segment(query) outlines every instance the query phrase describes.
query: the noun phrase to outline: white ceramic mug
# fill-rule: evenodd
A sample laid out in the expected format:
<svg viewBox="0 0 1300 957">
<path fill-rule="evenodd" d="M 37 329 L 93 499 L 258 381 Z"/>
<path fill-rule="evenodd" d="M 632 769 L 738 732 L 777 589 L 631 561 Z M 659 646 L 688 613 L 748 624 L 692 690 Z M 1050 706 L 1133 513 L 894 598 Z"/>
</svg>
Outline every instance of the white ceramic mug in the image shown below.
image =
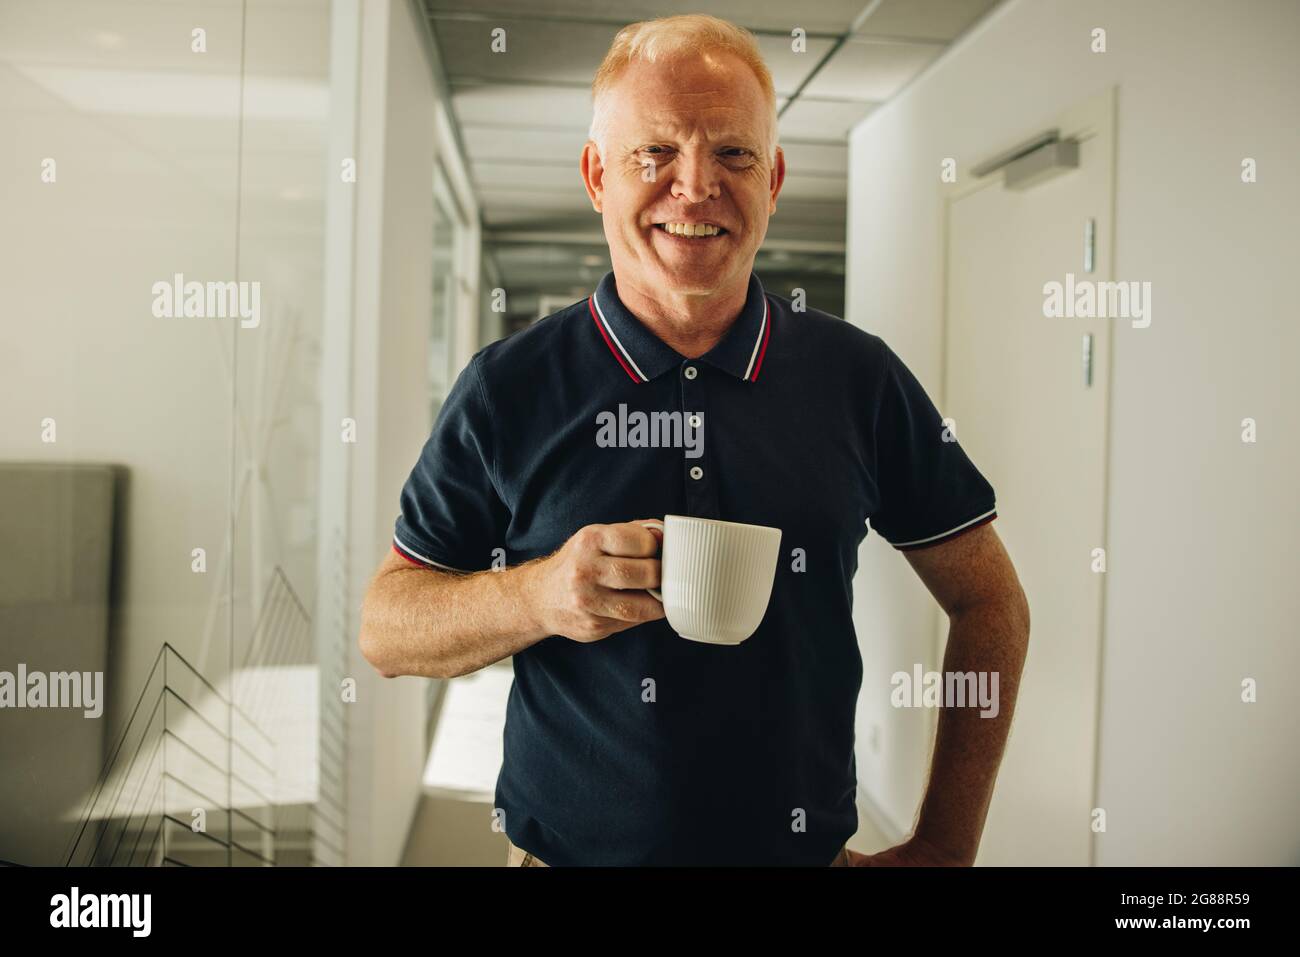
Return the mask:
<svg viewBox="0 0 1300 957">
<path fill-rule="evenodd" d="M 750 637 L 762 621 L 770 599 L 780 547 L 781 529 L 680 515 L 666 515 L 663 521 L 648 520 L 641 523 L 663 532 L 661 590 L 646 589 L 665 606 L 667 619 L 679 637 L 711 644 L 736 645 Z"/>
</svg>

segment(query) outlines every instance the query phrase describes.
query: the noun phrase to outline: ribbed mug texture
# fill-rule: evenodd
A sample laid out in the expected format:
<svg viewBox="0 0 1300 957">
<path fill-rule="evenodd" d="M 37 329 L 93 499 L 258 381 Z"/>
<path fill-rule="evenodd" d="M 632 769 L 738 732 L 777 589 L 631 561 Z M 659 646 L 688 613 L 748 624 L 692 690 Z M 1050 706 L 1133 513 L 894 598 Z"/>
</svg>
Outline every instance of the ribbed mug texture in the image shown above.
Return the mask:
<svg viewBox="0 0 1300 957">
<path fill-rule="evenodd" d="M 738 644 L 752 635 L 764 617 L 770 597 L 779 553 L 781 534 L 780 529 L 670 515 L 666 516 L 662 562 L 662 590 L 668 622 L 681 637 L 714 644 Z"/>
</svg>

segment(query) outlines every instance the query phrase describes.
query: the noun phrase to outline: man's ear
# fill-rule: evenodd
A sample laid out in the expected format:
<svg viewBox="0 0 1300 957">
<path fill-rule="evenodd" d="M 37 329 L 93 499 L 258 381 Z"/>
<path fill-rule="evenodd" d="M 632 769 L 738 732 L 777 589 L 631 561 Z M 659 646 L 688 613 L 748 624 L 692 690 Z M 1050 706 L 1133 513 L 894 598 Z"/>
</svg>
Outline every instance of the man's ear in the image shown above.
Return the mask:
<svg viewBox="0 0 1300 957">
<path fill-rule="evenodd" d="M 770 204 L 769 215 L 775 212 L 777 197 L 783 186 L 786 170 L 783 150 L 778 146 L 775 152 L 775 159 L 771 175 L 770 186 Z"/>
<path fill-rule="evenodd" d="M 595 211 L 601 213 L 601 197 L 603 193 L 603 176 L 604 170 L 598 148 L 594 141 L 589 140 L 585 143 L 580 160 L 580 169 L 585 188 Z"/>
</svg>

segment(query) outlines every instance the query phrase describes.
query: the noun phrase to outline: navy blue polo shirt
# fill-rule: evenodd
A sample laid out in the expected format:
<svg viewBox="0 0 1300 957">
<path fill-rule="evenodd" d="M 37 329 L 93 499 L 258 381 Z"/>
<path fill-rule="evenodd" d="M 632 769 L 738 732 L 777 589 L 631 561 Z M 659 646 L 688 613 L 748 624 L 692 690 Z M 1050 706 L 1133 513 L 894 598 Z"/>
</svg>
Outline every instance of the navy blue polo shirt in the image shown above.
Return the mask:
<svg viewBox="0 0 1300 957">
<path fill-rule="evenodd" d="M 934 545 L 995 518 L 995 492 L 942 425 L 940 414 L 914 376 L 881 339 L 824 312 L 797 311 L 751 276 L 744 310 L 715 347 L 695 360 L 680 356 L 623 306 L 611 272 L 588 297 L 477 353 L 458 378 L 402 492 L 393 548 L 414 563 L 463 571 L 489 570 L 500 548 L 511 565 L 550 554 L 583 526 L 678 514 L 779 527 L 782 552 L 767 613 L 757 631 L 739 646 L 714 646 L 680 638 L 661 619 L 589 644 L 551 635 L 515 656 L 496 799 L 511 841 L 551 865 L 828 865 L 857 827 L 854 727 L 862 664 L 851 615 L 858 546 L 871 527 L 899 550 Z M 700 416 L 693 449 L 681 430 L 619 428 L 599 439 L 601 424 L 640 412 Z"/>
</svg>

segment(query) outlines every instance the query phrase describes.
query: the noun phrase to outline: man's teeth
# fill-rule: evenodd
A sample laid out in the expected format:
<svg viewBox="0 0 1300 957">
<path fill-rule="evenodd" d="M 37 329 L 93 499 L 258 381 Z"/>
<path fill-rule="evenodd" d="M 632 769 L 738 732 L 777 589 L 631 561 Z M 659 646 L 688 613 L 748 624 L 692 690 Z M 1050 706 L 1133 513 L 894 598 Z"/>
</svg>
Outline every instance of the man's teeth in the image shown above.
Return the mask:
<svg viewBox="0 0 1300 957">
<path fill-rule="evenodd" d="M 660 226 L 669 233 L 685 237 L 704 237 L 718 235 L 722 230 L 717 225 L 709 224 L 664 223 Z"/>
</svg>

